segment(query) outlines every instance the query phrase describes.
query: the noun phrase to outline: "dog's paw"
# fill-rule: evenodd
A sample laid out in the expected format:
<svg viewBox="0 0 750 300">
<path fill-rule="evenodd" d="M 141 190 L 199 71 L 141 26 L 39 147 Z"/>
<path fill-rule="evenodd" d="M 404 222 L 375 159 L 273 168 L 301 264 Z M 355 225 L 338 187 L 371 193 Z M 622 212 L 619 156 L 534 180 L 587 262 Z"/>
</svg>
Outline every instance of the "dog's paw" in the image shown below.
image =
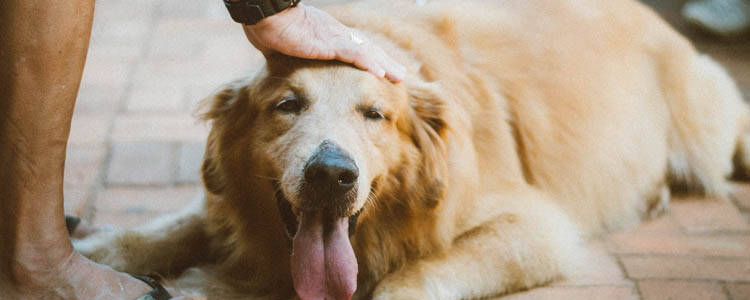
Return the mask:
<svg viewBox="0 0 750 300">
<path fill-rule="evenodd" d="M 375 292 L 372 299 L 375 300 L 427 300 L 434 299 L 422 290 L 405 288 L 399 288 L 397 289 L 389 289 L 385 291 Z"/>
<path fill-rule="evenodd" d="M 98 263 L 107 265 L 117 270 L 121 270 L 125 267 L 127 263 L 120 250 L 120 241 L 122 233 L 118 228 L 105 231 L 100 231 L 90 235 L 85 238 L 73 240 L 73 246 L 79 253 L 91 260 Z"/>
</svg>

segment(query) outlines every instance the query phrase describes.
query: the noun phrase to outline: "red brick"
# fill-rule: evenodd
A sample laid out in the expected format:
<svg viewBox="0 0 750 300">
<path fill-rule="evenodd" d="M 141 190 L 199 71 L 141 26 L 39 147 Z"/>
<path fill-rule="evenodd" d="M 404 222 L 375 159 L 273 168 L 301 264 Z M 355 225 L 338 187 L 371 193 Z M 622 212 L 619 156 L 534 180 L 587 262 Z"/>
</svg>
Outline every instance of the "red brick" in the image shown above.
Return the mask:
<svg viewBox="0 0 750 300">
<path fill-rule="evenodd" d="M 741 210 L 750 212 L 750 184 L 744 183 L 742 184 L 737 184 L 733 185 L 734 191 L 732 197 L 735 201 Z"/>
<path fill-rule="evenodd" d="M 646 235 L 668 235 L 681 234 L 682 230 L 681 226 L 677 222 L 671 214 L 667 213 L 666 215 L 660 216 L 654 219 L 646 220 L 635 228 L 623 231 L 618 234 Z"/>
<path fill-rule="evenodd" d="M 644 300 L 723 300 L 727 298 L 720 284 L 708 282 L 666 281 L 647 280 L 637 283 Z"/>
<path fill-rule="evenodd" d="M 733 300 L 750 300 L 750 283 L 744 283 L 742 284 L 727 284 L 726 287 L 730 295 Z"/>
<path fill-rule="evenodd" d="M 92 84 L 85 84 L 80 89 L 77 97 L 75 109 L 75 114 L 79 115 L 83 115 L 87 114 L 100 116 L 103 115 L 109 116 L 113 114 L 117 111 L 124 92 L 124 86 Z"/>
<path fill-rule="evenodd" d="M 104 147 L 80 147 L 72 146 L 67 148 L 64 181 L 66 186 L 91 187 L 99 177 L 100 170 L 106 155 Z"/>
<path fill-rule="evenodd" d="M 640 279 L 700 279 L 709 280 L 742 281 L 750 280 L 750 260 L 745 258 L 737 259 L 714 258 L 679 257 L 663 256 L 627 256 L 620 257 L 629 278 Z"/>
<path fill-rule="evenodd" d="M 73 116 L 70 134 L 68 142 L 69 146 L 102 146 L 107 139 L 110 127 L 112 122 L 110 118 L 106 117 L 91 115 L 78 114 Z"/>
<path fill-rule="evenodd" d="M 86 214 L 86 211 L 81 211 L 82 208 L 84 208 L 83 204 L 88 200 L 91 194 L 91 188 L 84 187 L 66 186 L 64 189 L 64 211 L 66 215 L 78 216 L 82 216 Z"/>
<path fill-rule="evenodd" d="M 633 287 L 610 286 L 590 286 L 588 287 L 543 287 L 498 298 L 493 298 L 496 300 L 546 300 L 575 299 L 598 300 L 621 300 L 638 299 L 638 296 Z"/>
<path fill-rule="evenodd" d="M 174 155 L 175 147 L 172 143 L 164 142 L 117 142 L 112 145 L 111 160 L 106 173 L 106 184 L 129 185 L 165 185 L 173 183 L 174 177 Z"/>
<path fill-rule="evenodd" d="M 750 227 L 745 219 L 733 204 L 726 200 L 712 199 L 700 199 L 693 198 L 676 201 L 671 202 L 670 214 L 674 216 L 679 224 L 689 233 L 735 232 L 738 231 L 750 231 Z"/>
<path fill-rule="evenodd" d="M 109 188 L 99 194 L 97 198 L 96 205 L 98 211 L 139 213 L 141 212 L 158 213 L 173 212 L 181 209 L 186 206 L 194 200 L 199 190 L 198 186 L 182 186 L 184 187 L 164 188 Z"/>
<path fill-rule="evenodd" d="M 170 87 L 134 87 L 127 98 L 127 109 L 131 112 L 147 112 L 160 111 L 175 112 L 184 110 L 183 107 L 183 99 L 185 92 L 181 89 Z"/>
<path fill-rule="evenodd" d="M 94 218 L 93 225 L 96 226 L 105 226 L 110 225 L 125 228 L 133 227 L 145 224 L 157 218 L 160 214 L 153 212 L 131 212 L 109 211 L 97 211 Z"/>
<path fill-rule="evenodd" d="M 743 257 L 750 258 L 750 235 L 722 235 L 700 236 L 650 236 L 630 234 L 615 234 L 609 238 L 611 252 L 612 251 L 619 254 L 662 254 L 704 256 Z"/>
<path fill-rule="evenodd" d="M 88 64 L 85 66 L 82 80 L 84 84 L 113 85 L 121 85 L 126 83 L 129 77 L 132 68 L 130 63 L 123 62 L 101 62 L 97 63 Z"/>
<path fill-rule="evenodd" d="M 204 123 L 200 122 L 193 116 L 187 113 L 182 113 L 178 114 L 138 115 L 129 115 L 121 116 L 115 119 L 112 135 L 112 141 L 189 141 L 200 142 L 205 141 L 208 134 L 208 126 Z"/>
</svg>

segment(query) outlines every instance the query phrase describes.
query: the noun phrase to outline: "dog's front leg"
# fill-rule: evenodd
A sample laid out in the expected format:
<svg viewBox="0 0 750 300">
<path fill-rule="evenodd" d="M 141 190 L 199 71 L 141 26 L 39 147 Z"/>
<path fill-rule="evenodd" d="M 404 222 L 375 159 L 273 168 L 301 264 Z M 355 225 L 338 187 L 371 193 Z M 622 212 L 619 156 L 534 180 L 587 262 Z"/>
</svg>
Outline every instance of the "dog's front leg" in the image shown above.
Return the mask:
<svg viewBox="0 0 750 300">
<path fill-rule="evenodd" d="M 200 199 L 178 213 L 164 216 L 148 224 L 132 229 L 118 229 L 113 231 L 99 232 L 80 240 L 74 240 L 74 247 L 85 256 L 96 262 L 111 266 L 118 271 L 141 275 L 157 274 L 165 276 L 177 274 L 186 268 L 199 263 L 209 257 L 210 241 L 205 231 L 205 215 L 203 209 L 203 200 Z"/>
<path fill-rule="evenodd" d="M 541 285 L 571 273 L 576 265 L 583 259 L 585 251 L 580 245 L 577 231 L 560 208 L 543 199 L 540 193 L 524 193 L 520 195 L 486 195 L 484 200 L 498 201 L 498 214 L 493 218 L 458 236 L 448 250 L 440 254 L 413 261 L 399 270 L 387 276 L 376 286 L 373 296 L 374 300 L 415 299 L 468 299 L 493 296 Z"/>
</svg>

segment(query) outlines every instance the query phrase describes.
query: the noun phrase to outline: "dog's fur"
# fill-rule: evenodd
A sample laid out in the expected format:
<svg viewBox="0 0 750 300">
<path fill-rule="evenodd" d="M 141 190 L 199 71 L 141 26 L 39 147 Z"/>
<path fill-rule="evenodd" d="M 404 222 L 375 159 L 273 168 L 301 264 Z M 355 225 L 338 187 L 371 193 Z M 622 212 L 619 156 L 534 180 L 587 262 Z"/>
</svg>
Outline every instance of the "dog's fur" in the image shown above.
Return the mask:
<svg viewBox="0 0 750 300">
<path fill-rule="evenodd" d="M 216 299 L 287 299 L 294 296 L 290 274 L 289 243 L 277 206 L 275 192 L 283 193 L 294 208 L 299 204 L 302 167 L 323 140 L 332 141 L 349 153 L 359 168 L 358 193 L 347 213 L 362 210 L 352 242 L 359 266 L 357 299 L 466 299 L 490 296 L 531 288 L 569 275 L 586 260 L 580 238 L 636 224 L 645 216 L 667 205 L 670 186 L 678 185 L 722 199 L 728 192 L 727 177 L 735 164 L 742 173 L 748 169 L 748 109 L 727 73 L 709 58 L 698 54 L 690 44 L 647 8 L 635 1 L 561 0 L 507 1 L 433 1 L 422 7 L 409 2 L 366 2 L 330 9 L 332 14 L 410 68 L 406 82 L 394 85 L 342 63 L 309 61 L 274 55 L 257 77 L 228 84 L 211 99 L 205 117 L 212 125 L 202 170 L 206 197 L 181 213 L 137 229 L 97 234 L 75 244 L 88 257 L 126 272 L 176 277 L 174 285 L 183 290 L 195 290 Z M 272 108 L 280 99 L 293 94 L 308 101 L 299 113 L 279 113 Z M 376 121 L 363 116 L 362 109 L 381 112 L 385 118 Z"/>
</svg>

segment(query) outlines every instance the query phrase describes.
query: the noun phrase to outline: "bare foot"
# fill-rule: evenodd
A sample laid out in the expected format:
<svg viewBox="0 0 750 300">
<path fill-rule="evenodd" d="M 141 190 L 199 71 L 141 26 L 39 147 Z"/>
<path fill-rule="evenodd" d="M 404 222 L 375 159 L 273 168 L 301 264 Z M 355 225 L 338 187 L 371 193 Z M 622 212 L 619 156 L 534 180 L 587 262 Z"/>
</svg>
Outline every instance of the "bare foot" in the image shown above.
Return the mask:
<svg viewBox="0 0 750 300">
<path fill-rule="evenodd" d="M 15 272 L 15 292 L 10 299 L 122 299 L 132 300 L 144 295 L 152 289 L 147 284 L 126 274 L 115 271 L 108 267 L 93 262 L 85 258 L 76 252 L 73 252 L 68 260 L 59 266 L 50 269 L 46 272 Z"/>
</svg>

